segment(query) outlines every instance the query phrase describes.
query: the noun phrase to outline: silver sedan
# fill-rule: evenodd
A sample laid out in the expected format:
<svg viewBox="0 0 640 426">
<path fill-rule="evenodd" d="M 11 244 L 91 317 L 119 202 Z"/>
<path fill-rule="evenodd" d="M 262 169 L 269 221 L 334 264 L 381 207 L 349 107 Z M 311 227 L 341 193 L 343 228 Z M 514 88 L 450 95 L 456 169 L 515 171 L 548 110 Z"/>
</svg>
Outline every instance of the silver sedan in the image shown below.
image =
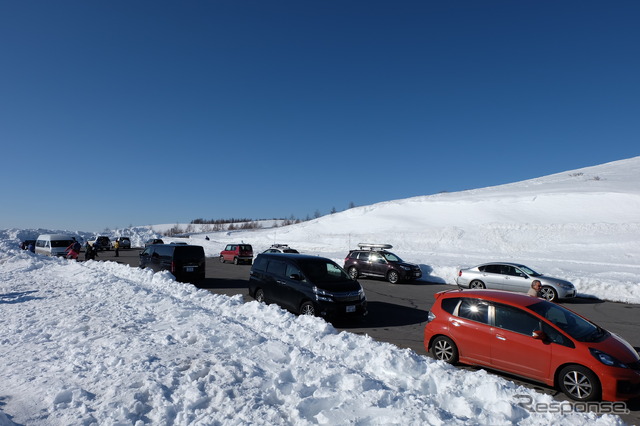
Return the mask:
<svg viewBox="0 0 640 426">
<path fill-rule="evenodd" d="M 576 296 L 576 290 L 574 286 L 571 282 L 561 279 L 542 275 L 527 266 L 520 264 L 506 262 L 502 263 L 494 262 L 496 263 L 487 263 L 468 268 L 460 269 L 456 282 L 459 286 L 471 288 L 482 288 L 495 289 L 518 292 L 528 292 L 531 287 L 532 280 L 539 280 L 543 286 L 540 292 L 541 297 L 550 301 L 554 301 L 561 299 L 572 298 Z"/>
</svg>

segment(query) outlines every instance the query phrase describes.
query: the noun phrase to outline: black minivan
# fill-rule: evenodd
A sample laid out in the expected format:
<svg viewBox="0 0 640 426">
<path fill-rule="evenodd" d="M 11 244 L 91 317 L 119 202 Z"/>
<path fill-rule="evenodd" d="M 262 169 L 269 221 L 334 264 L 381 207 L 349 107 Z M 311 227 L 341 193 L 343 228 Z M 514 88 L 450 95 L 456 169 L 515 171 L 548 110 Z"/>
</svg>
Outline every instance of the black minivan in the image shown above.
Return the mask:
<svg viewBox="0 0 640 426">
<path fill-rule="evenodd" d="M 205 278 L 205 254 L 202 246 L 190 245 L 162 244 L 155 244 L 147 247 L 140 254 L 140 260 L 139 264 L 140 268 L 149 268 L 155 271 L 168 270 L 175 276 L 177 281 L 194 283 L 194 285 Z"/>
<path fill-rule="evenodd" d="M 363 316 L 367 314 L 367 303 L 364 291 L 358 281 L 354 280 L 338 265 L 329 259 L 315 256 L 296 254 L 262 253 L 257 256 L 251 269 L 249 281 L 249 294 L 258 301 L 268 303 L 272 302 L 295 313 L 301 314 L 323 316 Z"/>
</svg>

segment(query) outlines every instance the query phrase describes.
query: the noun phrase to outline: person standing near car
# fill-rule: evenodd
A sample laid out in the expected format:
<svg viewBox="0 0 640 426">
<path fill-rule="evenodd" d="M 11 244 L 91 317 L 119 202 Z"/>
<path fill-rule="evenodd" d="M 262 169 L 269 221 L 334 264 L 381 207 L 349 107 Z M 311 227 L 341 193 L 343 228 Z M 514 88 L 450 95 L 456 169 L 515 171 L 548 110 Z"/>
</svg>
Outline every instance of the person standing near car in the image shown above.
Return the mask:
<svg viewBox="0 0 640 426">
<path fill-rule="evenodd" d="M 528 294 L 530 296 L 536 297 L 540 297 L 540 291 L 542 286 L 540 281 L 538 280 L 534 280 L 531 284 L 531 288 L 529 289 Z"/>
<path fill-rule="evenodd" d="M 115 243 L 114 241 L 115 257 L 119 257 L 119 250 L 120 244 L 118 239 L 116 239 Z"/>
</svg>

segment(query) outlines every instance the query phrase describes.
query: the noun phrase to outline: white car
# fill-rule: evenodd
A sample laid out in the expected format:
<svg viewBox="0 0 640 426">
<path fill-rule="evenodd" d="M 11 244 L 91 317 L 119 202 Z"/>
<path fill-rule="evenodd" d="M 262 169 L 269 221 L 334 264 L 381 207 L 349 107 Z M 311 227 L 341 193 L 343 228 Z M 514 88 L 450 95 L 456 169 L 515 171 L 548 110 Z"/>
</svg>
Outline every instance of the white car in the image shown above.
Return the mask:
<svg viewBox="0 0 640 426">
<path fill-rule="evenodd" d="M 129 237 L 118 237 L 112 242 L 112 246 L 114 249 L 116 240 L 119 244 L 119 248 L 122 249 L 130 249 L 131 247 L 131 242 Z"/>
<path fill-rule="evenodd" d="M 505 262 L 495 262 L 478 265 L 470 268 L 460 268 L 456 282 L 459 286 L 480 289 L 485 288 L 527 293 L 531 287 L 532 280 L 539 280 L 543 286 L 540 292 L 541 297 L 550 301 L 554 301 L 561 299 L 572 298 L 576 296 L 576 290 L 574 286 L 571 282 L 558 278 L 551 277 L 540 274 L 525 265 Z"/>
</svg>

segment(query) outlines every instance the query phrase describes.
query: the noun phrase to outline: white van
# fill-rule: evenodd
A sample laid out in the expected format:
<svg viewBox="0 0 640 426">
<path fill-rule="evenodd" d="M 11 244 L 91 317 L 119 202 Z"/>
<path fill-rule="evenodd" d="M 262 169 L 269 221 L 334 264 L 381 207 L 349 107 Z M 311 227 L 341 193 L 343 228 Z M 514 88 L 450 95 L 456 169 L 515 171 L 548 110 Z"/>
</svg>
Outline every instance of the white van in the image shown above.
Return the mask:
<svg viewBox="0 0 640 426">
<path fill-rule="evenodd" d="M 35 246 L 35 253 L 48 255 L 51 256 L 66 256 L 65 249 L 70 245 L 76 240 L 72 236 L 63 234 L 43 234 L 38 236 Z"/>
</svg>

